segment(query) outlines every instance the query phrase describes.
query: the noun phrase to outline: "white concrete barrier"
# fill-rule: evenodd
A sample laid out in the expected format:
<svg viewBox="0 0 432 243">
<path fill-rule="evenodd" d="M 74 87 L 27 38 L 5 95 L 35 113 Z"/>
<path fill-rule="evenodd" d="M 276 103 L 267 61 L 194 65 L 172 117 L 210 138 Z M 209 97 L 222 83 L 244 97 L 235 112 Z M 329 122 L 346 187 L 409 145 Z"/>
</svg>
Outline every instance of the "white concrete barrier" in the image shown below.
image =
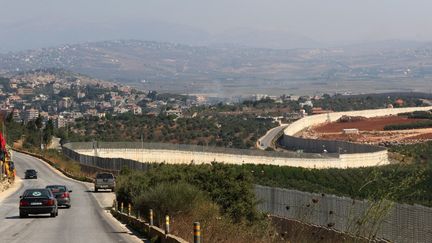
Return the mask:
<svg viewBox="0 0 432 243">
<path fill-rule="evenodd" d="M 399 108 L 377 109 L 356 111 L 336 112 L 325 114 L 314 115 L 305 117 L 289 125 L 284 131 L 284 142 L 289 143 L 290 138 L 297 136 L 302 131 L 312 126 L 315 126 L 323 123 L 336 121 L 345 115 L 348 116 L 360 116 L 368 118 L 382 116 L 395 115 L 402 113 L 417 111 L 425 111 L 432 110 L 432 106 L 427 107 L 417 107 Z M 352 153 L 342 154 L 338 157 L 341 161 L 340 167 L 359 167 L 375 165 L 382 165 L 389 164 L 388 156 L 388 152 L 386 151 L 381 151 L 361 153 Z M 310 140 L 309 138 L 304 140 Z"/>
<path fill-rule="evenodd" d="M 322 169 L 327 168 L 347 168 L 373 166 L 380 164 L 375 161 L 379 161 L 384 165 L 387 157 L 387 151 L 381 152 L 371 155 L 376 157 L 371 164 L 364 163 L 358 163 L 357 158 L 363 156 L 358 154 L 354 154 L 335 157 L 309 158 L 272 157 L 234 154 L 203 152 L 172 150 L 144 149 L 105 149 L 101 148 L 96 151 L 93 149 L 75 149 L 76 152 L 84 155 L 93 156 L 97 155 L 98 157 L 107 158 L 120 158 L 133 160 L 141 162 L 176 164 L 209 164 L 213 162 L 219 162 L 229 164 L 260 164 L 297 167 Z"/>
<path fill-rule="evenodd" d="M 427 107 L 415 107 L 397 108 L 377 109 L 363 110 L 357 111 L 335 112 L 324 114 L 314 115 L 305 117 L 290 124 L 284 131 L 285 135 L 295 136 L 300 132 L 309 127 L 318 125 L 327 122 L 332 122 L 336 121 L 345 115 L 348 116 L 360 116 L 368 118 L 375 117 L 383 116 L 396 115 L 400 113 L 412 112 L 417 111 L 425 111 L 432 110 L 432 105 Z"/>
</svg>

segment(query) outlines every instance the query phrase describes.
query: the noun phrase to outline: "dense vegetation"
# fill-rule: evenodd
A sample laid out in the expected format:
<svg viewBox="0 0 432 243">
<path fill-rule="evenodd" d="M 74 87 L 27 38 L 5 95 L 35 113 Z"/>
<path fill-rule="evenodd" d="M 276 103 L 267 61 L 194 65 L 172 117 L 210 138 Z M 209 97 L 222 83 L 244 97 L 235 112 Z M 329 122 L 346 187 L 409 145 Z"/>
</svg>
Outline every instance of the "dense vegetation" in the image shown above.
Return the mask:
<svg viewBox="0 0 432 243">
<path fill-rule="evenodd" d="M 220 164 L 215 164 L 209 165 L 159 165 L 147 172 L 133 172 L 126 169 L 122 171 L 121 175 L 119 176 L 116 193 L 119 201 L 130 202 L 136 202 L 140 195 L 148 190 L 162 183 L 168 183 L 172 184 L 185 183 L 192 185 L 203 192 L 217 204 L 220 206 L 222 213 L 228 215 L 234 222 L 252 222 L 260 217 L 254 206 L 256 202 L 254 201 L 253 182 L 251 174 L 247 171 L 239 167 Z"/>
<path fill-rule="evenodd" d="M 391 130 L 402 130 L 413 129 L 428 128 L 432 127 L 432 121 L 419 121 L 415 122 L 402 124 L 396 124 L 386 125 L 383 129 L 388 131 Z"/>
<path fill-rule="evenodd" d="M 269 186 L 287 188 L 305 191 L 351 197 L 351 198 L 377 200 L 384 198 L 403 203 L 414 203 L 432 206 L 432 168 L 423 159 L 423 162 L 409 165 L 392 165 L 376 167 L 349 169 L 310 169 L 290 167 L 284 167 L 269 165 L 223 165 L 219 164 L 194 166 L 186 165 L 182 166 L 170 165 L 164 165 L 156 168 L 146 174 L 132 173 L 122 177 L 117 194 L 121 200 L 136 202 L 133 195 L 138 195 L 137 191 L 144 191 L 161 183 L 173 183 L 186 182 L 207 193 L 211 199 L 221 207 L 222 211 L 236 221 L 252 221 L 258 217 L 254 209 L 254 196 L 251 190 L 252 184 L 257 184 Z M 432 150 L 432 144 L 429 144 L 425 154 Z"/>
<path fill-rule="evenodd" d="M 388 200 L 402 203 L 419 204 L 432 207 L 432 170 L 426 163 L 420 163 L 409 165 L 394 165 L 370 168 L 348 169 L 326 169 L 322 170 L 264 165 L 225 165 L 215 163 L 211 165 L 155 165 L 148 173 L 124 170 L 118 178 L 117 198 L 124 202 L 129 202 L 145 216 L 149 209 L 153 209 L 158 216 L 155 221 L 162 224 L 164 215 L 168 214 L 172 216 L 176 233 L 186 239 L 190 239 L 190 222 L 199 220 L 205 230 L 207 240 L 211 242 L 220 242 L 225 240 L 235 242 L 280 242 L 268 220 L 257 212 L 255 207 L 256 199 L 252 189 L 254 184 L 280 187 L 319 193 L 323 196 L 331 194 L 359 199 L 366 199 L 380 203 Z M 308 242 L 301 238 L 300 242 Z M 303 232 L 297 229 L 296 233 Z"/>
<path fill-rule="evenodd" d="M 216 113 L 206 116 L 200 116 L 174 119 L 174 117 L 161 114 L 155 117 L 146 115 L 137 116 L 130 113 L 126 113 L 114 117 L 109 115 L 106 119 L 86 119 L 78 120 L 75 125 L 70 129 L 74 132 L 68 134 L 68 140 L 73 141 L 89 141 L 93 140 L 104 141 L 139 141 L 142 137 L 145 142 L 160 142 L 171 143 L 192 144 L 227 147 L 231 147 L 244 149 L 254 147 L 256 140 L 277 124 L 267 120 L 258 120 L 252 115 L 223 115 Z M 64 130 L 61 137 L 66 137 Z"/>
<path fill-rule="evenodd" d="M 122 170 L 117 180 L 116 193 L 118 202 L 132 203 L 134 209 L 140 211 L 140 215 L 148 215 L 149 208 L 154 210 L 156 224 L 162 225 L 165 214 L 171 216 L 175 233 L 187 239 L 191 239 L 190 228 L 191 222 L 199 221 L 205 230 L 206 240 L 210 242 L 219 242 L 223 241 L 236 242 L 271 242 L 274 235 L 269 221 L 254 208 L 256 203 L 253 188 L 253 182 L 251 174 L 242 168 L 215 163 L 211 165 L 158 165 L 146 172 L 131 171 L 127 169 Z"/>
<path fill-rule="evenodd" d="M 421 143 L 417 144 L 401 145 L 391 147 L 390 150 L 391 152 L 395 152 L 403 155 L 410 158 L 414 161 L 421 164 L 432 164 L 432 141 L 428 141 L 430 142 Z"/>
<path fill-rule="evenodd" d="M 432 141 L 426 143 L 394 146 L 390 148 L 390 152 L 397 154 L 403 158 L 408 164 L 391 165 L 376 167 L 344 169 L 310 169 L 287 167 L 283 167 L 268 165 L 244 165 L 243 168 L 252 173 L 253 179 L 256 184 L 294 189 L 304 191 L 331 194 L 361 199 L 378 199 L 384 197 L 391 200 L 403 203 L 411 203 L 421 204 L 427 206 L 432 206 Z"/>
<path fill-rule="evenodd" d="M 396 100 L 398 100 L 401 96 L 397 94 L 389 94 L 387 95 L 356 95 L 352 96 L 336 95 L 332 96 L 326 95 L 323 96 L 324 99 L 314 100 L 314 107 L 322 107 L 323 109 L 337 111 L 345 111 L 356 110 L 371 109 L 386 108 L 390 104 L 397 106 L 409 107 L 416 106 L 421 106 L 423 103 L 419 98 L 410 96 L 404 97 L 404 103 L 401 105 L 396 104 Z"/>
<path fill-rule="evenodd" d="M 415 112 L 401 113 L 397 115 L 402 116 L 407 116 L 408 118 L 419 119 L 432 119 L 432 112 L 430 111 L 413 111 Z"/>
<path fill-rule="evenodd" d="M 258 184 L 263 185 L 293 189 L 318 193 L 324 193 L 360 199 L 368 199 L 377 200 L 391 193 L 391 197 L 387 198 L 398 202 L 407 203 L 415 203 L 432 206 L 432 168 L 416 165 L 395 165 L 372 168 L 340 169 L 323 169 L 325 170 L 274 166 L 268 165 L 245 165 L 246 168 L 251 171 L 254 176 L 254 182 Z"/>
<path fill-rule="evenodd" d="M 53 136 L 55 132 L 54 122 L 52 120 L 48 120 L 44 126 L 41 117 L 29 122 L 25 125 L 20 123 L 17 123 L 12 120 L 12 113 L 5 119 L 5 130 L 7 143 L 11 145 L 15 142 L 21 140 L 23 147 L 28 148 L 40 148 L 42 143 L 45 145 L 50 143 Z"/>
</svg>

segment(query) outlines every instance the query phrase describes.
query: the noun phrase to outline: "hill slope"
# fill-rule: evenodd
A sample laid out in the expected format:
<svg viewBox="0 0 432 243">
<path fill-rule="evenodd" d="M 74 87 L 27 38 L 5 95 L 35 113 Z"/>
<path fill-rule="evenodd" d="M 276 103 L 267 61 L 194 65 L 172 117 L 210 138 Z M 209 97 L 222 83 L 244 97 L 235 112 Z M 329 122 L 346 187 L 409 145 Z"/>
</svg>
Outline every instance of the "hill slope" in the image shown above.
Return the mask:
<svg viewBox="0 0 432 243">
<path fill-rule="evenodd" d="M 432 49 L 429 45 L 420 46 L 406 45 L 399 49 L 397 45 L 393 48 L 350 46 L 339 48 L 280 50 L 268 49 L 248 48 L 233 46 L 214 46 L 204 47 L 145 41 L 107 41 L 101 42 L 66 45 L 55 48 L 40 49 L 0 55 L 0 71 L 22 71 L 45 68 L 62 68 L 103 79 L 118 81 L 160 91 L 180 93 L 201 93 L 216 96 L 248 95 L 258 93 L 281 94 L 295 93 L 300 94 L 319 92 L 361 92 L 410 91 L 423 90 L 429 87 L 428 81 L 432 74 Z"/>
</svg>

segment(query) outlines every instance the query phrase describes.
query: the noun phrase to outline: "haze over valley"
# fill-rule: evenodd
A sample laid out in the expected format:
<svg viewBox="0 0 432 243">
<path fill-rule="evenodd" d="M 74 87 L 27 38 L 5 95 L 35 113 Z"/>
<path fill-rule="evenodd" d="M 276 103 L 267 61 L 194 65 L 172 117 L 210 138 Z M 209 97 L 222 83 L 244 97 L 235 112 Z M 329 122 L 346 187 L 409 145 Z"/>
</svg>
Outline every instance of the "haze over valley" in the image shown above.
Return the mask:
<svg viewBox="0 0 432 243">
<path fill-rule="evenodd" d="M 119 40 L 66 45 L 55 47 L 0 54 L 0 71 L 5 72 L 16 72 L 47 68 L 60 68 L 77 72 L 97 78 L 104 79 L 145 89 L 184 94 L 203 94 L 207 96 L 222 97 L 247 96 L 264 93 L 272 95 L 293 94 L 338 93 L 355 93 L 405 91 L 429 91 L 432 72 L 432 43 L 391 41 L 326 48 L 283 49 L 255 48 L 230 45 L 206 46 L 196 46 L 163 42 L 131 40 Z"/>
</svg>

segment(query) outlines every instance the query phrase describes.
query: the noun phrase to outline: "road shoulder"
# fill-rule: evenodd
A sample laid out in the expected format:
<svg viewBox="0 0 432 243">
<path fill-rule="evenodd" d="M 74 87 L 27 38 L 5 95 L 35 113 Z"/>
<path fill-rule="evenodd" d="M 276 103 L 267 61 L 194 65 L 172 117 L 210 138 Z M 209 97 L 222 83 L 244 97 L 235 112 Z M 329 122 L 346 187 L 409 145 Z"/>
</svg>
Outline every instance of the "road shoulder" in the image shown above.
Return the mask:
<svg viewBox="0 0 432 243">
<path fill-rule="evenodd" d="M 23 185 L 22 179 L 20 177 L 16 177 L 14 181 L 9 188 L 1 192 L 0 193 L 0 203 L 7 198 L 19 190 Z"/>
<path fill-rule="evenodd" d="M 122 232 L 125 236 L 127 235 L 128 242 L 142 242 L 144 241 L 137 236 L 129 229 L 123 224 L 112 216 L 106 208 L 109 206 L 111 208 L 114 197 L 111 193 L 99 193 L 98 192 L 96 196 L 95 193 L 91 193 L 91 197 L 99 208 L 103 211 L 100 215 L 102 216 L 104 221 L 108 223 L 115 232 Z M 25 153 L 21 153 L 21 154 L 32 157 L 46 166 L 50 170 L 54 173 L 63 178 L 67 180 L 72 181 L 85 187 L 86 191 L 93 191 L 93 183 L 84 182 L 68 177 L 60 171 L 50 165 L 50 164 L 43 160 Z"/>
</svg>

